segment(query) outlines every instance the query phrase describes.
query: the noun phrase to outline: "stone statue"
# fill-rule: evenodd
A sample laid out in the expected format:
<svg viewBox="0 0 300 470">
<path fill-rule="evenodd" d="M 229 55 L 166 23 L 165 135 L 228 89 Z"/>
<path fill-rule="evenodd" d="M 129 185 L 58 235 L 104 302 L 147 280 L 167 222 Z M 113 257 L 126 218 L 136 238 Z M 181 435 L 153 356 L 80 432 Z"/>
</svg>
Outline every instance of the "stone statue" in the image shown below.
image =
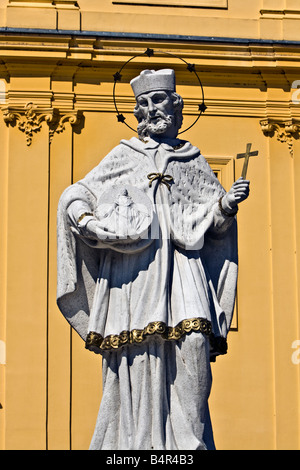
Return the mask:
<svg viewBox="0 0 300 470">
<path fill-rule="evenodd" d="M 173 70 L 165 69 L 160 71 L 145 70 L 130 82 L 136 98 L 135 115 L 138 121 L 138 136 L 121 142 L 85 177 L 65 190 L 60 200 L 58 210 L 58 284 L 57 301 L 61 312 L 84 340 L 86 348 L 102 355 L 103 377 L 103 395 L 90 449 L 157 450 L 190 450 L 215 448 L 208 406 L 211 383 L 210 361 L 227 351 L 226 337 L 230 326 L 235 299 L 238 263 L 236 215 L 239 203 L 249 196 L 249 181 L 239 178 L 227 194 L 197 147 L 177 137 L 182 121 L 183 99 L 175 92 L 175 75 Z"/>
</svg>

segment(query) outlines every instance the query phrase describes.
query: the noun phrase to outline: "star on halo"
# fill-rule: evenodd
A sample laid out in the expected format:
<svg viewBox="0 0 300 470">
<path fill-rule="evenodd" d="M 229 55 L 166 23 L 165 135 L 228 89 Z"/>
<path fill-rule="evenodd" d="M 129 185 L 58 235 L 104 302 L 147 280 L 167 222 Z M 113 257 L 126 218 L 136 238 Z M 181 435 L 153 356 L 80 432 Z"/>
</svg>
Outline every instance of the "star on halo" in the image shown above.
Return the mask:
<svg viewBox="0 0 300 470">
<path fill-rule="evenodd" d="M 199 111 L 202 112 L 206 112 L 204 111 L 208 108 L 207 107 L 203 101 L 198 107 Z"/>
<path fill-rule="evenodd" d="M 145 53 L 148 57 L 152 57 L 154 54 L 154 50 L 150 48 L 147 48 L 145 52 Z"/>
<path fill-rule="evenodd" d="M 120 122 L 124 123 L 125 119 L 126 119 L 123 114 L 118 114 L 117 117 L 118 122 Z"/>
<path fill-rule="evenodd" d="M 118 72 L 116 72 L 113 76 L 115 81 L 121 81 L 122 75 Z"/>
<path fill-rule="evenodd" d="M 187 67 L 188 71 L 193 72 L 195 72 L 195 64 L 188 63 Z"/>
</svg>

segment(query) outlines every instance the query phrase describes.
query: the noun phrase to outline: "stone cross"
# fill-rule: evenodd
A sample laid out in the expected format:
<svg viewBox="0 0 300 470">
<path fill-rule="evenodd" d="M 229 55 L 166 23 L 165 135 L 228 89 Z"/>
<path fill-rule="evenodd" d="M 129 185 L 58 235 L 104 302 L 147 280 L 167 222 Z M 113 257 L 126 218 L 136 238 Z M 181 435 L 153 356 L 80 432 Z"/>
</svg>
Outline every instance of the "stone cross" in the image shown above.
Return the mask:
<svg viewBox="0 0 300 470">
<path fill-rule="evenodd" d="M 241 158 L 245 158 L 242 173 L 242 175 L 241 175 L 243 179 L 246 179 L 247 170 L 248 166 L 249 158 L 252 156 L 256 156 L 258 155 L 258 151 L 256 151 L 250 152 L 252 144 L 250 143 L 247 144 L 246 153 L 239 154 L 238 153 L 236 157 L 237 159 Z"/>
</svg>

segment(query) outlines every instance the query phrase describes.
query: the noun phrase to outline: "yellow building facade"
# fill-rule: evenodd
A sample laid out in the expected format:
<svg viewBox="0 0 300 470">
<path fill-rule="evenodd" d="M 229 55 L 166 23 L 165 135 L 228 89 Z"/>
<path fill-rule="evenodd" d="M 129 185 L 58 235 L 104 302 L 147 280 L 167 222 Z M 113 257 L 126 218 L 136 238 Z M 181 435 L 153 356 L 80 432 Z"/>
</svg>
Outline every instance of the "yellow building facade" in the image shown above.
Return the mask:
<svg viewBox="0 0 300 470">
<path fill-rule="evenodd" d="M 0 0 L 0 131 L 1 153 L 0 191 L 1 195 L 0 274 L 0 450 L 87 449 L 93 433 L 101 397 L 101 363 L 99 357 L 86 350 L 82 341 L 71 329 L 56 307 L 56 211 L 59 197 L 67 186 L 81 178 L 101 160 L 120 140 L 134 136 L 135 119 L 132 114 L 135 100 L 128 82 L 144 68 L 174 67 L 177 78 L 177 90 L 185 100 L 183 128 L 188 128 L 197 117 L 203 95 L 195 76 L 185 65 L 193 63 L 202 83 L 207 109 L 198 122 L 182 136 L 201 149 L 226 189 L 241 175 L 243 162 L 235 156 L 245 151 L 249 142 L 259 155 L 250 159 L 248 176 L 251 181 L 251 194 L 238 213 L 239 241 L 239 281 L 235 315 L 229 338 L 229 353 L 212 364 L 213 382 L 210 405 L 217 449 L 267 449 L 300 449 L 300 319 L 299 315 L 300 237 L 300 141 L 300 8 L 298 0 L 144 0 Z M 114 84 L 117 109 L 127 120 L 119 123 L 113 95 Z M 125 64 L 120 82 L 113 77 Z M 151 48 L 155 55 L 144 53 Z"/>
</svg>

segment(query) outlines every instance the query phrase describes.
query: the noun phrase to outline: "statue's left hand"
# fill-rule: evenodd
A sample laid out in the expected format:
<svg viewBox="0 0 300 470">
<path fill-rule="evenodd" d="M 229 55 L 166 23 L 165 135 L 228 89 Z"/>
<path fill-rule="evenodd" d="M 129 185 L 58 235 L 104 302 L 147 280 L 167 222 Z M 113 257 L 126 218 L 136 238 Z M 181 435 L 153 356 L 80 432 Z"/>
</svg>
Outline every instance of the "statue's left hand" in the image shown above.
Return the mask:
<svg viewBox="0 0 300 470">
<path fill-rule="evenodd" d="M 250 187 L 250 180 L 245 180 L 241 177 L 236 181 L 234 182 L 231 188 L 228 192 L 223 198 L 222 203 L 224 209 L 235 210 L 238 204 L 239 204 L 243 201 L 248 198 L 250 190 L 249 185 Z"/>
</svg>

